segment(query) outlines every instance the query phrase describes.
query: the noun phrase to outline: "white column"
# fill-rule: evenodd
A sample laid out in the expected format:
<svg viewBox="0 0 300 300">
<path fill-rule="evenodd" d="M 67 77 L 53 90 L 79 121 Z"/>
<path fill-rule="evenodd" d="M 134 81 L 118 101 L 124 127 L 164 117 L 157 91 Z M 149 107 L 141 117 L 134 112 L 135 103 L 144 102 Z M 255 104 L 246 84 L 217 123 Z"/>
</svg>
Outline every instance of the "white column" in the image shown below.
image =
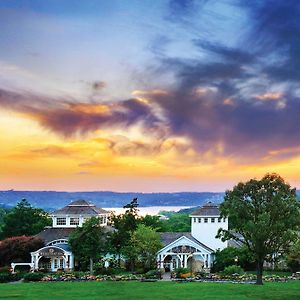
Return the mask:
<svg viewBox="0 0 300 300">
<path fill-rule="evenodd" d="M 183 255 L 184 263 L 184 268 L 187 268 L 187 255 L 185 254 Z"/>
<path fill-rule="evenodd" d="M 73 270 L 74 268 L 74 256 L 72 253 L 70 256 L 69 268 Z"/>
</svg>

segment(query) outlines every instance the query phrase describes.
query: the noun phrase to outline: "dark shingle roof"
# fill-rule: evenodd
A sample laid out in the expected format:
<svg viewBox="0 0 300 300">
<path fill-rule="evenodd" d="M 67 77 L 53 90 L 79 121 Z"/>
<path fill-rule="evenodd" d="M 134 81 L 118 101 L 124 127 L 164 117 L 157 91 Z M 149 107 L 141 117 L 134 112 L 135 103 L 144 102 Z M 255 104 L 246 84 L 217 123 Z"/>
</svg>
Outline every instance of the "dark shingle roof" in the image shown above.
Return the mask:
<svg viewBox="0 0 300 300">
<path fill-rule="evenodd" d="M 220 211 L 219 210 L 218 205 L 215 204 L 211 202 L 209 202 L 207 203 L 198 209 L 191 213 L 191 216 L 216 216 L 220 215 Z"/>
<path fill-rule="evenodd" d="M 45 244 L 47 244 L 52 241 L 57 240 L 64 239 L 68 239 L 69 235 L 77 228 L 54 228 L 50 227 L 52 228 L 46 228 L 35 236 L 43 240 Z M 104 229 L 106 232 L 110 232 L 114 231 L 114 228 L 110 226 L 105 226 Z"/>
<path fill-rule="evenodd" d="M 99 214 L 108 214 L 109 212 L 101 208 L 97 208 L 94 204 L 90 203 L 85 200 L 79 200 L 72 202 L 66 206 L 53 212 L 52 214 L 55 215 L 95 215 L 95 216 Z"/>
<path fill-rule="evenodd" d="M 46 244 L 52 241 L 60 239 L 68 239 L 69 235 L 76 229 L 74 228 L 46 228 L 35 236 L 43 240 L 45 243 Z"/>
<path fill-rule="evenodd" d="M 213 251 L 214 250 L 210 248 L 204 244 L 200 242 L 192 236 L 190 232 L 163 232 L 161 233 L 160 234 L 161 240 L 164 247 L 175 241 L 181 237 L 184 236 L 196 243 L 202 247 L 209 251 Z"/>
</svg>

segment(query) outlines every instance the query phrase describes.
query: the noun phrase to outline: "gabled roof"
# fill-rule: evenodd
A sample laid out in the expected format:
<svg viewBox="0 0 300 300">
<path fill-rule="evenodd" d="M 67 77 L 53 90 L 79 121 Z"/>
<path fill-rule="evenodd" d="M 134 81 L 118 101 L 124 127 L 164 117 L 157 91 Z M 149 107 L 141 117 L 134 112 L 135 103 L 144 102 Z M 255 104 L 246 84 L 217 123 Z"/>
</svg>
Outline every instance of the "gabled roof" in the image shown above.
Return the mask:
<svg viewBox="0 0 300 300">
<path fill-rule="evenodd" d="M 67 240 L 69 236 L 76 228 L 61 228 L 49 227 L 51 228 L 46 228 L 35 236 L 43 240 L 45 244 L 47 244 L 53 241 L 58 240 L 65 239 Z M 102 228 L 107 232 L 110 232 L 115 231 L 113 230 L 115 229 L 110 226 L 106 226 Z"/>
<path fill-rule="evenodd" d="M 200 246 L 208 251 L 213 252 L 214 250 L 204 244 L 200 242 L 192 236 L 190 232 L 164 232 L 160 233 L 161 240 L 164 247 L 172 243 L 182 237 L 185 237 L 196 243 Z"/>
<path fill-rule="evenodd" d="M 68 239 L 69 235 L 77 228 L 46 228 L 35 236 L 43 240 L 45 244 L 47 244 L 52 241 L 62 239 Z"/>
<path fill-rule="evenodd" d="M 191 212 L 191 216 L 216 216 L 220 215 L 220 211 L 218 205 L 215 204 L 211 202 L 209 202 L 207 203 L 193 212 L 192 214 Z"/>
<path fill-rule="evenodd" d="M 52 215 L 93 215 L 95 216 L 101 214 L 108 214 L 109 212 L 101 208 L 97 208 L 94 204 L 90 203 L 85 200 L 79 199 L 79 200 L 72 202 L 66 206 L 53 212 Z"/>
</svg>

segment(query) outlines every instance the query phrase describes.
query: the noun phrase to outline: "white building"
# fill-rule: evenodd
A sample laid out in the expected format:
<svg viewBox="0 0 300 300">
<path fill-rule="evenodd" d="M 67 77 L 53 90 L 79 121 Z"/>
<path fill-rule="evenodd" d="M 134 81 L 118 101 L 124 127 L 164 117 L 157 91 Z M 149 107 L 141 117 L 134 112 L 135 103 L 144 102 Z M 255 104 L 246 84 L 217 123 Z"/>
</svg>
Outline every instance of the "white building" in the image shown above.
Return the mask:
<svg viewBox="0 0 300 300">
<path fill-rule="evenodd" d="M 94 204 L 89 203 L 84 200 L 79 200 L 73 202 L 61 209 L 54 211 L 51 215 L 53 223 L 52 227 L 46 228 L 43 231 L 36 235 L 36 237 L 41 238 L 45 243 L 45 247 L 41 248 L 34 252 L 31 252 L 31 266 L 34 270 L 45 269 L 50 271 L 65 270 L 72 270 L 74 267 L 74 256 L 68 244 L 68 238 L 71 232 L 73 232 L 76 227 L 81 227 L 88 218 L 94 217 L 98 217 L 102 226 L 107 226 L 109 212 L 101 208 L 97 208 Z M 12 265 L 15 267 L 16 264 Z"/>
<path fill-rule="evenodd" d="M 183 233 L 175 233 L 173 232 L 161 234 L 161 239 L 164 246 L 157 254 L 157 264 L 158 268 L 163 268 L 167 271 L 171 271 L 176 268 L 180 267 L 189 268 L 194 271 L 204 270 L 208 270 L 211 268 L 214 258 L 214 252 L 218 249 L 223 249 L 227 246 L 227 242 L 223 242 L 219 239 L 216 238 L 219 228 L 228 229 L 228 218 L 220 218 L 220 212 L 218 206 L 210 202 L 209 202 L 190 215 L 191 221 L 191 232 Z"/>
</svg>

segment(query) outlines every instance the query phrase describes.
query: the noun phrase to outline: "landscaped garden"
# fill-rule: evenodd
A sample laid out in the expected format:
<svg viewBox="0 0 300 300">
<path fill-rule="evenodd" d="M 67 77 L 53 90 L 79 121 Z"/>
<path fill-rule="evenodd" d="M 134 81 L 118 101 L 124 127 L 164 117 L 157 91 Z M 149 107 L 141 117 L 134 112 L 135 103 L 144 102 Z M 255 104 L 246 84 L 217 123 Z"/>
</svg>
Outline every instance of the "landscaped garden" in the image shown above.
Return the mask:
<svg viewBox="0 0 300 300">
<path fill-rule="evenodd" d="M 247 284 L 217 283 L 206 283 L 190 282 L 186 283 L 168 282 L 94 282 L 61 282 L 45 283 L 41 282 L 18 284 L 0 284 L 0 299 L 9 299 L 13 298 L 28 299 L 41 299 L 45 300 L 50 299 L 70 299 L 74 300 L 79 299 L 115 299 L 165 299 L 163 300 L 172 299 L 223 299 L 236 299 L 240 300 L 247 299 L 260 299 L 269 300 L 280 299 L 296 300 L 300 299 L 300 281 L 296 281 L 275 283 L 267 283 L 261 286 Z"/>
</svg>

